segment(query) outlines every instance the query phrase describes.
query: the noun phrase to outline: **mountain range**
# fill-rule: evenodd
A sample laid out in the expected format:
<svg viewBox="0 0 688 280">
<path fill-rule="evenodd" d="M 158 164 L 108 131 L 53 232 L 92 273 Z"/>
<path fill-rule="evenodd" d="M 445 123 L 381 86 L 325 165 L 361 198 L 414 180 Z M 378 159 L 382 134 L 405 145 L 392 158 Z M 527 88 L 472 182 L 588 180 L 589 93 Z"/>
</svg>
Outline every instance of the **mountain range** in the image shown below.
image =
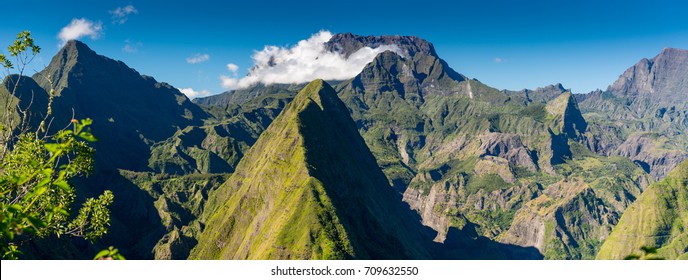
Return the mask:
<svg viewBox="0 0 688 280">
<path fill-rule="evenodd" d="M 140 74 L 121 62 L 99 55 L 79 41 L 69 41 L 40 73 L 22 78 L 15 101 L 28 106 L 38 120 L 44 115 L 49 91 L 54 88 L 54 124 L 68 123 L 72 118 L 92 117 L 95 137 L 95 174 L 75 182 L 80 199 L 111 188 L 115 196 L 110 232 L 94 245 L 58 236 L 26 245 L 26 258 L 89 258 L 99 246 L 114 245 L 130 259 L 572 259 L 622 258 L 644 246 L 656 246 L 664 258 L 686 258 L 685 225 L 686 160 L 688 156 L 688 50 L 666 49 L 653 59 L 643 59 L 625 72 L 607 90 L 575 95 L 560 84 L 522 91 L 498 90 L 454 71 L 441 59 L 430 42 L 411 36 L 360 36 L 348 33 L 334 35 L 324 47 L 345 57 L 364 47 L 395 45 L 397 50 L 381 52 L 354 77 L 341 81 L 316 81 L 306 84 L 259 84 L 192 101 L 170 85 Z M 0 93 L 7 94 L 9 85 L 10 75 Z M 648 228 L 647 220 L 663 222 Z"/>
<path fill-rule="evenodd" d="M 685 73 L 688 69 L 688 51 L 678 49 L 666 48 L 653 59 L 642 59 L 635 65 L 627 70 L 605 91 L 598 91 L 585 95 L 579 95 L 582 110 L 600 131 L 604 131 L 607 136 L 592 144 L 591 148 L 599 153 L 607 155 L 618 155 L 630 158 L 639 163 L 657 179 L 664 177 L 679 163 L 687 158 L 686 148 L 688 144 L 688 115 L 687 91 L 688 79 Z"/>
</svg>

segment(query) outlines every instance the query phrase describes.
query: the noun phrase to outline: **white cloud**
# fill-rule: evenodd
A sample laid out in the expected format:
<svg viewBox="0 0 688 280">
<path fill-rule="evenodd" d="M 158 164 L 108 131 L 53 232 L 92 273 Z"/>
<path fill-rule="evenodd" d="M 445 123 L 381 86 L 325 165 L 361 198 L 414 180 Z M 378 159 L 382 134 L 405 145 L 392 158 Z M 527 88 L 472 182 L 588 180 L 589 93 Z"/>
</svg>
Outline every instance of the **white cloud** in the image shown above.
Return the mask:
<svg viewBox="0 0 688 280">
<path fill-rule="evenodd" d="M 239 84 L 239 79 L 235 77 L 230 77 L 225 75 L 221 75 L 220 78 L 222 87 L 226 89 L 234 89 L 238 88 Z"/>
<path fill-rule="evenodd" d="M 504 61 L 504 59 L 499 57 L 495 57 L 494 60 L 495 63 L 500 63 Z"/>
<path fill-rule="evenodd" d="M 108 12 L 112 15 L 113 23 L 118 24 L 124 24 L 128 19 L 128 15 L 133 14 L 137 14 L 138 10 L 132 5 L 128 5 L 124 7 L 118 7 L 114 10 Z"/>
<path fill-rule="evenodd" d="M 134 46 L 130 44 L 125 44 L 125 45 L 122 49 L 123 52 L 130 53 L 134 53 L 138 52 L 138 49 Z"/>
<path fill-rule="evenodd" d="M 189 99 L 191 99 L 208 96 L 212 94 L 207 90 L 203 90 L 197 91 L 192 88 L 179 88 L 178 90 L 182 93 L 186 95 Z"/>
<path fill-rule="evenodd" d="M 194 54 L 192 57 L 186 58 L 186 62 L 190 64 L 196 64 L 204 62 L 209 60 L 210 58 L 211 57 L 207 54 Z"/>
<path fill-rule="evenodd" d="M 128 39 L 126 41 L 125 39 L 125 44 L 123 48 L 122 49 L 123 52 L 130 53 L 137 53 L 140 46 L 142 46 L 142 43 L 138 42 L 135 43 Z"/>
<path fill-rule="evenodd" d="M 89 36 L 90 38 L 95 40 L 101 36 L 103 28 L 101 22 L 95 23 L 85 18 L 79 19 L 72 19 L 70 24 L 62 28 L 57 37 L 61 40 L 60 46 L 63 46 L 67 41 L 79 39 L 85 36 Z"/>
<path fill-rule="evenodd" d="M 237 78 L 239 68 L 236 64 L 230 63 L 226 65 L 228 70 L 232 72 L 232 77 L 225 75 L 220 75 L 221 84 L 223 88 L 230 89 L 234 89 L 238 87 L 240 79 Z"/>
<path fill-rule="evenodd" d="M 342 53 L 327 51 L 324 44 L 333 36 L 329 31 L 321 31 L 315 34 L 308 39 L 298 42 L 295 46 L 289 47 L 267 46 L 261 51 L 255 51 L 252 57 L 254 64 L 247 76 L 240 79 L 233 78 L 223 75 L 219 77 L 223 87 L 227 89 L 244 88 L 257 83 L 269 84 L 274 83 L 306 83 L 318 78 L 329 80 L 342 80 L 354 77 L 370 62 L 380 53 L 388 50 L 400 53 L 399 47 L 392 45 L 385 45 L 374 49 L 367 47 L 362 48 L 345 59 Z"/>
<path fill-rule="evenodd" d="M 230 63 L 228 64 L 227 65 L 227 69 L 230 71 L 236 76 L 239 68 L 236 64 Z"/>
</svg>

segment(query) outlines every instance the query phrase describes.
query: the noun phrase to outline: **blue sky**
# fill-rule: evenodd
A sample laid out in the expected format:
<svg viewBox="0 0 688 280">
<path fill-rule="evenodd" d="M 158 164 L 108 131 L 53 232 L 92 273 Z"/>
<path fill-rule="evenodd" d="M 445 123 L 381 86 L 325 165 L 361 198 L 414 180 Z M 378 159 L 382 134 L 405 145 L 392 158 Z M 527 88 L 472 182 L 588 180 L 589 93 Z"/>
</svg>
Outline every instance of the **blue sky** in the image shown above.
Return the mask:
<svg viewBox="0 0 688 280">
<path fill-rule="evenodd" d="M 516 90 L 541 86 L 560 82 L 575 92 L 588 92 L 598 88 L 605 89 L 626 69 L 645 57 L 653 57 L 666 47 L 688 49 L 688 3 L 684 1 L 616 1 L 561 0 L 541 1 L 394 1 L 387 3 L 376 1 L 220 1 L 197 0 L 193 1 L 39 1 L 17 1 L 3 11 L 3 22 L 0 26 L 0 44 L 6 47 L 21 30 L 30 30 L 43 51 L 31 68 L 39 70 L 48 63 L 60 45 L 59 32 L 76 19 L 84 19 L 97 29 L 96 36 L 86 36 L 79 38 L 100 54 L 123 61 L 138 71 L 179 88 L 191 88 L 196 91 L 215 94 L 224 91 L 219 76 L 233 77 L 233 72 L 226 67 L 229 62 L 238 66 L 238 77 L 244 76 L 253 64 L 251 56 L 266 45 L 291 46 L 324 29 L 333 33 L 348 32 L 363 35 L 415 35 L 432 42 L 440 56 L 458 72 L 497 88 Z"/>
</svg>

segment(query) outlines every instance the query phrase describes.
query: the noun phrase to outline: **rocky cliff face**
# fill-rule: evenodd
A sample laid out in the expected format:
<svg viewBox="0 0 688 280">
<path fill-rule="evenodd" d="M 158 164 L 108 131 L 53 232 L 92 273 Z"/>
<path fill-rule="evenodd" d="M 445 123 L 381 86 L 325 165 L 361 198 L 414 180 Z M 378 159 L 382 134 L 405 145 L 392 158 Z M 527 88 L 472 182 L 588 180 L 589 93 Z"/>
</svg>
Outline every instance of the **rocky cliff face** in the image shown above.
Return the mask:
<svg viewBox="0 0 688 280">
<path fill-rule="evenodd" d="M 660 108 L 675 107 L 680 110 L 688 108 L 685 101 L 688 99 L 688 59 L 688 50 L 683 50 L 670 48 L 666 48 L 662 52 L 652 59 L 643 59 L 635 65 L 627 70 L 620 76 L 618 80 L 611 85 L 608 90 L 615 96 L 623 98 L 630 102 L 629 107 L 641 118 L 647 115 L 655 115 L 656 109 Z"/>
<path fill-rule="evenodd" d="M 423 223 L 438 231 L 435 242 L 451 242 L 454 230 L 467 234 L 473 230 L 480 236 L 492 238 L 508 234 L 510 228 L 531 229 L 543 228 L 538 242 L 527 241 L 530 234 L 499 241 L 524 247 L 535 246 L 550 258 L 592 258 L 608 230 L 618 219 L 611 218 L 625 209 L 614 199 L 602 200 L 613 196 L 605 192 L 579 189 L 570 197 L 558 197 L 562 206 L 537 210 L 542 216 L 526 218 L 526 203 L 559 189 L 556 182 L 562 180 L 579 180 L 584 171 L 591 172 L 589 166 L 581 167 L 588 156 L 597 159 L 586 145 L 593 138 L 575 97 L 560 85 L 519 93 L 499 91 L 464 77 L 456 78 L 440 63 L 426 63 L 440 59 L 419 52 L 412 59 L 389 52 L 381 54 L 357 76 L 338 85 L 340 95 L 351 111 L 360 131 L 392 185 L 404 195 L 404 200 L 423 217 Z M 616 214 L 599 218 L 593 227 L 587 227 L 578 216 L 560 221 L 560 234 L 545 234 L 545 223 L 556 221 L 556 213 L 585 207 L 599 208 Z M 626 192 L 638 194 L 640 187 L 648 178 L 642 176 L 643 170 L 626 160 L 621 165 L 627 167 L 608 177 L 625 176 L 624 187 Z M 594 211 L 582 216 L 595 217 L 602 215 Z M 627 204 L 636 197 L 622 198 Z M 567 238 L 561 233 L 576 232 Z M 597 164 L 593 172 L 603 172 Z M 435 65 L 427 68 L 418 65 Z"/>
<path fill-rule="evenodd" d="M 641 165 L 647 171 L 656 178 L 663 178 L 676 166 L 683 161 L 688 158 L 688 153 L 682 151 L 682 147 L 672 144 L 670 139 L 662 135 L 654 133 L 637 133 L 630 137 L 615 150 L 615 154 L 629 158 Z"/>
<path fill-rule="evenodd" d="M 481 143 L 479 149 L 480 152 L 479 157 L 489 156 L 493 156 L 506 159 L 513 165 L 524 167 L 531 171 L 536 172 L 539 170 L 536 157 L 533 152 L 526 147 L 522 142 L 520 136 L 516 134 L 498 133 L 488 133 L 481 136 L 480 141 Z"/>
<path fill-rule="evenodd" d="M 628 69 L 605 91 L 596 91 L 582 98 L 581 107 L 598 131 L 594 145 L 598 153 L 610 155 L 623 155 L 637 161 L 647 168 L 656 179 L 661 179 L 682 160 L 688 157 L 688 137 L 685 133 L 688 129 L 688 50 L 666 48 L 653 59 L 643 59 Z M 648 133 L 658 136 L 647 138 Z M 613 126 L 620 130 L 608 129 Z"/>
<path fill-rule="evenodd" d="M 618 157 L 612 160 L 601 158 L 576 159 L 556 166 L 561 173 L 562 167 L 571 170 L 565 175 L 545 175 L 548 173 L 530 173 L 524 168 L 520 171 L 510 169 L 509 165 L 502 165 L 505 169 L 497 168 L 498 162 L 489 157 L 475 161 L 475 170 L 459 170 L 461 165 L 447 166 L 418 173 L 404 194 L 404 200 L 421 214 L 424 223 L 437 231 L 436 242 L 444 242 L 452 227 L 461 229 L 471 224 L 479 234 L 506 244 L 537 248 L 547 259 L 590 259 L 594 257 L 602 241 L 606 238 L 624 210 L 652 180 L 650 176 L 627 159 Z M 484 161 L 492 164 L 483 165 Z"/>
<path fill-rule="evenodd" d="M 548 102 L 545 108 L 549 114 L 555 117 L 553 127 L 557 130 L 558 134 L 563 134 L 568 138 L 576 139 L 581 137 L 583 133 L 585 133 L 587 129 L 587 123 L 582 115 L 577 102 L 573 95 L 569 91 Z"/>
<path fill-rule="evenodd" d="M 543 194 L 530 201 L 517 211 L 509 230 L 497 238 L 502 242 L 524 246 L 533 246 L 537 248 L 549 259 L 589 259 L 593 258 L 600 244 L 609 234 L 612 226 L 617 223 L 620 215 L 625 207 L 617 208 L 607 200 L 606 194 L 598 193 L 581 179 L 575 179 L 575 181 L 564 180 L 548 186 L 544 188 Z M 639 191 L 638 186 L 632 185 L 631 191 L 638 195 Z M 627 198 L 625 204 L 630 203 Z"/>
<path fill-rule="evenodd" d="M 438 57 L 419 52 L 413 57 L 406 58 L 389 51 L 380 54 L 355 77 L 339 84 L 336 88 L 341 98 L 350 109 L 353 118 L 367 143 L 371 148 L 381 166 L 389 166 L 384 171 L 396 187 L 402 191 L 414 175 L 409 166 L 416 165 L 416 154 L 425 144 L 424 132 L 430 125 L 420 108 L 429 96 L 453 94 L 458 93 L 459 83 L 466 78 L 452 70 Z"/>
</svg>

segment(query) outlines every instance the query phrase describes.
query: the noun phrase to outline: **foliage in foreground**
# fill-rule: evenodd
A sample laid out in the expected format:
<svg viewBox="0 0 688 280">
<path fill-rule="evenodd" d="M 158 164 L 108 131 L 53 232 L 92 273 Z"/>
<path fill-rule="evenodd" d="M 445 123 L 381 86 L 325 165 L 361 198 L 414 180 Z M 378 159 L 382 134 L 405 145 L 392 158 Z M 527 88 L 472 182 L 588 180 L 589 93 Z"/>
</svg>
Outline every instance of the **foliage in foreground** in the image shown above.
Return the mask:
<svg viewBox="0 0 688 280">
<path fill-rule="evenodd" d="M 18 244 L 34 237 L 44 237 L 51 234 L 79 236 L 91 241 L 106 233 L 110 218 L 108 207 L 113 202 L 113 194 L 108 190 L 96 199 L 90 197 L 78 211 L 77 217 L 71 218 L 71 206 L 76 198 L 75 189 L 67 182 L 72 177 L 88 174 L 92 168 L 92 155 L 94 150 L 81 140 L 95 141 L 94 137 L 85 129 L 91 121 L 87 119 L 80 122 L 74 121 L 72 130 L 62 130 L 47 141 L 36 138 L 34 133 L 22 134 L 13 148 L 5 157 L 0 165 L 0 212 L 0 253 L 3 259 L 15 259 L 19 253 Z"/>
<path fill-rule="evenodd" d="M 35 238 L 45 237 L 49 235 L 68 235 L 81 237 L 92 241 L 106 233 L 110 220 L 110 213 L 107 207 L 113 202 L 113 192 L 105 191 L 100 197 L 87 199 L 78 211 L 76 217 L 72 215 L 72 205 L 76 199 L 75 188 L 68 182 L 71 178 L 89 174 L 92 170 L 94 149 L 88 146 L 87 142 L 97 141 L 88 128 L 93 122 L 89 119 L 79 121 L 72 120 L 70 126 L 49 135 L 44 123 L 50 116 L 53 90 L 50 90 L 51 97 L 44 120 L 35 132 L 30 132 L 23 127 L 16 128 L 12 123 L 25 124 L 25 114 L 29 109 L 18 106 L 6 109 L 20 111 L 19 122 L 9 112 L 3 120 L 0 160 L 0 258 L 5 259 L 16 259 L 21 253 L 20 248 L 23 243 Z M 23 69 L 40 50 L 34 43 L 28 30 L 19 34 L 13 44 L 8 47 L 10 58 L 0 54 L 0 64 L 4 69 L 4 74 L 9 76 L 14 68 L 18 67 L 19 76 L 8 88 L 12 92 L 3 96 L 5 105 L 11 104 L 21 80 Z M 16 63 L 11 62 L 12 57 Z"/>
</svg>

